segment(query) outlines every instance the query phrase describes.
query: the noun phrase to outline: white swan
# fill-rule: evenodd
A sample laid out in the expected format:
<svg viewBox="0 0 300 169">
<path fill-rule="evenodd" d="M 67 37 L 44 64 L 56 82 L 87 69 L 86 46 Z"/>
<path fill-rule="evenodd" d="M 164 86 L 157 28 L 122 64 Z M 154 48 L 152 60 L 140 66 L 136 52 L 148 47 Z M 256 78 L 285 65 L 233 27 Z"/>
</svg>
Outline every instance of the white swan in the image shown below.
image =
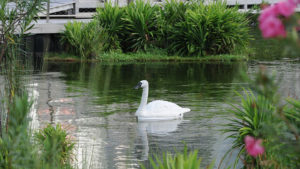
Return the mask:
<svg viewBox="0 0 300 169">
<path fill-rule="evenodd" d="M 142 88 L 143 88 L 143 91 L 140 105 L 135 115 L 137 116 L 138 120 L 166 120 L 177 119 L 182 118 L 184 113 L 188 112 L 191 110 L 188 108 L 183 108 L 174 103 L 166 101 L 161 100 L 157 100 L 153 101 L 148 104 L 147 103 L 149 87 L 148 81 L 147 80 L 143 80 L 139 82 L 135 88 L 135 89 Z"/>
</svg>

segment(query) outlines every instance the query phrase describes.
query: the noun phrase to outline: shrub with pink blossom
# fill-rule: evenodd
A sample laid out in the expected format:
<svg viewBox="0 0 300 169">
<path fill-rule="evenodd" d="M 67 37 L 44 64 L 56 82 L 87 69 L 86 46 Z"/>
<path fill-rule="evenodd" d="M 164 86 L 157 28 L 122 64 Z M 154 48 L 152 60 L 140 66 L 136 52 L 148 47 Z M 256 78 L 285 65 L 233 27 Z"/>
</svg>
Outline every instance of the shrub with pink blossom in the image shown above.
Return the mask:
<svg viewBox="0 0 300 169">
<path fill-rule="evenodd" d="M 298 0 L 283 0 L 276 4 L 269 6 L 262 10 L 261 14 L 258 19 L 259 23 L 259 27 L 262 33 L 262 36 L 265 38 L 286 37 L 287 37 L 287 27 L 284 26 L 284 23 L 286 23 L 293 19 L 292 18 L 298 3 L 300 3 L 300 1 Z M 290 24 L 287 25 L 292 25 L 293 29 L 288 31 L 295 31 L 295 25 L 296 27 L 298 23 L 296 23 L 296 25 L 288 23 Z"/>
<path fill-rule="evenodd" d="M 234 149 L 239 151 L 236 161 L 241 160 L 244 164 L 245 168 L 300 168 L 300 142 L 299 138 L 300 134 L 300 100 L 290 99 L 283 100 L 277 90 L 280 87 L 275 75 L 271 76 L 267 74 L 264 68 L 262 68 L 253 80 L 248 79 L 250 89 L 242 95 L 241 93 L 241 104 L 237 105 L 232 105 L 232 109 L 229 111 L 234 115 L 227 119 L 230 121 L 226 126 L 225 133 L 229 134 L 229 138 L 233 139 L 233 143 L 232 148 L 225 154 L 230 154 Z M 286 104 L 281 103 L 286 102 Z"/>
</svg>

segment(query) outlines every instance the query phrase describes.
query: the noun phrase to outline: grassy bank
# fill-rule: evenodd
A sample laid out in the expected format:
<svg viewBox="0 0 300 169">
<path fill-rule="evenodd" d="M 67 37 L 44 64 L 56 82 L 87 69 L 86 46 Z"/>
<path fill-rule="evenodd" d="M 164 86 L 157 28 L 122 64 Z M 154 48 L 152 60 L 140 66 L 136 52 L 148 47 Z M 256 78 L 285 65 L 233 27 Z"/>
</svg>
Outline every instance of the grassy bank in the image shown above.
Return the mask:
<svg viewBox="0 0 300 169">
<path fill-rule="evenodd" d="M 56 53 L 50 53 L 45 56 L 44 60 L 51 61 L 75 62 L 85 61 L 90 62 L 138 62 L 159 61 L 180 62 L 187 61 L 208 62 L 221 62 L 240 61 L 244 61 L 248 60 L 248 57 L 244 55 L 237 55 L 227 54 L 217 55 L 198 57 L 182 57 L 174 55 L 172 56 L 168 56 L 167 54 L 153 53 L 127 53 L 129 54 L 123 53 L 117 53 L 111 52 L 113 53 L 104 53 L 97 57 L 93 59 L 85 59 L 83 61 L 80 57 L 70 54 L 64 53 L 60 54 Z"/>
</svg>

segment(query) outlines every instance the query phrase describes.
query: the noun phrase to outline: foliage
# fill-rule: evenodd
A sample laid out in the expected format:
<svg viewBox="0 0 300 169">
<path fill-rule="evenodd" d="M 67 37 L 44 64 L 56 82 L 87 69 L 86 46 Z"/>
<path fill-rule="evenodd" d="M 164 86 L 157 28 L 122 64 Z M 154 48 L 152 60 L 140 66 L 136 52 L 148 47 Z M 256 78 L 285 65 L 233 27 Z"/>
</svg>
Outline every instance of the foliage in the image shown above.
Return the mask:
<svg viewBox="0 0 300 169">
<path fill-rule="evenodd" d="M 144 51 L 151 46 L 154 45 L 156 37 L 157 31 L 157 17 L 159 9 L 160 8 L 156 5 L 152 6 L 151 5 L 148 1 L 146 3 L 142 0 L 136 0 L 138 1 L 132 2 L 127 6 L 125 11 L 126 11 L 125 19 L 126 23 L 126 36 L 128 36 L 126 40 L 127 43 L 129 43 L 129 48 L 133 51 L 137 51 L 142 50 Z"/>
<path fill-rule="evenodd" d="M 153 169 L 200 169 L 201 160 L 202 159 L 198 158 L 198 151 L 196 150 L 192 152 L 188 153 L 187 150 L 187 148 L 185 148 L 184 153 L 175 153 L 177 154 L 173 156 L 173 155 L 169 153 L 163 154 L 162 160 L 161 161 L 157 155 L 156 158 L 156 162 L 152 159 L 150 158 L 151 165 Z M 213 166 L 212 164 L 208 167 L 209 169 L 213 168 Z M 145 169 L 145 167 L 143 166 L 141 167 Z"/>
<path fill-rule="evenodd" d="M 241 95 L 242 99 L 240 106 L 232 106 L 233 109 L 229 111 L 234 115 L 234 119 L 229 119 L 230 123 L 225 125 L 226 126 L 225 133 L 231 134 L 228 137 L 233 139 L 233 146 L 228 152 L 228 153 L 237 148 L 240 151 L 236 159 L 236 163 L 240 158 L 244 163 L 245 167 L 250 168 L 299 168 L 300 164 L 300 150 L 299 134 L 300 100 L 288 99 L 286 105 L 281 105 L 280 96 L 277 92 L 278 84 L 275 80 L 275 76 L 266 75 L 266 71 L 263 67 L 258 73 L 254 80 L 248 80 L 252 91 L 245 92 L 246 95 L 244 99 Z M 244 141 L 245 136 L 252 136 L 262 139 L 265 149 L 265 153 L 255 158 L 246 153 Z"/>
<path fill-rule="evenodd" d="M 99 26 L 100 36 L 102 35 L 103 47 L 103 51 L 108 52 L 108 51 L 119 50 L 120 48 L 120 42 L 124 34 L 125 23 L 124 18 L 124 9 L 120 8 L 118 7 L 120 6 L 113 6 L 111 2 L 107 2 L 109 3 L 105 3 L 105 7 L 103 8 L 97 8 L 97 13 L 94 18 Z"/>
<path fill-rule="evenodd" d="M 299 19 L 299 15 L 296 11 L 297 5 L 299 5 L 300 1 L 296 0 L 282 0 L 274 5 L 264 4 L 262 7 L 262 11 L 258 18 L 259 24 L 259 28 L 261 31 L 263 38 L 267 39 L 271 38 L 275 39 L 280 42 L 281 47 L 279 52 L 280 57 L 289 57 L 294 56 L 298 57 L 300 52 L 299 47 L 299 25 L 300 27 Z"/>
<path fill-rule="evenodd" d="M 224 131 L 224 132 L 229 133 L 234 132 L 228 137 L 234 139 L 233 146 L 233 148 L 237 148 L 243 146 L 244 144 L 244 137 L 247 135 L 255 136 L 256 137 L 260 137 L 259 133 L 258 131 L 262 128 L 262 124 L 266 119 L 270 113 L 274 112 L 274 107 L 270 104 L 266 98 L 260 95 L 256 96 L 257 95 L 254 95 L 252 91 L 244 91 L 245 97 L 239 94 L 238 94 L 241 98 L 241 104 L 237 106 L 233 105 L 232 104 L 232 109 L 230 111 L 231 115 L 232 113 L 235 119 L 229 118 L 230 123 L 226 125 L 229 126 Z"/>
<path fill-rule="evenodd" d="M 298 100 L 293 99 L 289 98 L 291 99 L 287 99 L 287 102 L 293 107 L 286 107 L 286 109 L 284 111 L 285 115 L 288 119 L 295 127 L 295 129 L 293 129 L 295 133 L 297 133 L 298 136 L 300 132 L 299 129 L 300 131 L 300 101 Z"/>
<path fill-rule="evenodd" d="M 66 45 L 68 51 L 76 55 L 82 56 L 80 57 L 83 58 L 89 58 L 95 55 L 95 52 L 97 52 L 97 50 L 101 49 L 102 44 L 101 46 L 99 39 L 98 39 L 101 35 L 100 36 L 97 32 L 97 27 L 95 22 L 93 21 L 86 24 L 81 22 L 73 21 L 75 22 L 68 22 L 65 26 L 65 30 L 62 35 L 61 40 L 62 43 Z"/>
<path fill-rule="evenodd" d="M 66 138 L 66 132 L 60 128 L 59 124 L 56 129 L 49 127 L 49 126 L 45 129 L 36 134 L 39 145 L 41 149 L 37 149 L 37 147 L 32 143 L 30 130 L 28 130 L 28 121 L 29 123 L 28 115 L 32 103 L 26 93 L 22 93 L 24 94 L 20 96 L 14 96 L 9 108 L 10 112 L 7 117 L 8 121 L 8 124 L 5 132 L 3 132 L 0 141 L 0 168 L 7 169 L 29 169 L 27 168 L 36 169 L 43 168 L 48 169 L 71 168 L 69 161 L 71 159 L 71 155 L 74 144 Z"/>
<path fill-rule="evenodd" d="M 64 131 L 58 123 L 55 128 L 50 124 L 48 124 L 48 126 L 42 130 L 41 130 L 34 134 L 38 144 L 41 149 L 41 158 L 44 163 L 48 163 L 48 164 L 57 166 L 69 164 L 72 157 L 72 152 L 74 147 L 74 143 L 69 139 L 67 138 L 67 134 L 65 130 Z"/>
<path fill-rule="evenodd" d="M 179 3 L 180 10 L 179 14 L 185 11 L 185 15 L 179 19 L 176 24 L 176 19 L 174 24 L 168 27 L 169 35 L 168 42 L 170 43 L 168 47 L 171 53 L 178 53 L 183 56 L 190 55 L 202 56 L 205 54 L 219 54 L 230 53 L 238 46 L 246 47 L 250 38 L 249 33 L 248 22 L 246 18 L 246 15 L 239 13 L 237 8 L 228 9 L 225 3 L 219 2 L 215 2 L 205 5 L 202 3 L 193 3 L 190 8 L 183 8 Z"/>
<path fill-rule="evenodd" d="M 190 3 L 185 2 L 177 0 L 167 0 L 163 6 L 164 7 L 159 9 L 158 22 L 158 40 L 160 44 L 158 44 L 162 47 L 168 47 L 169 41 L 169 35 L 173 35 L 172 34 L 170 31 L 170 30 L 175 24 L 180 23 L 185 21 L 185 13 L 187 9 L 191 7 Z"/>
<path fill-rule="evenodd" d="M 209 33 L 210 32 L 207 32 L 206 24 L 204 20 L 201 19 L 203 18 L 202 14 L 197 11 L 189 10 L 188 9 L 185 15 L 185 21 L 176 23 L 174 26 L 169 29 L 170 31 L 169 39 L 169 44 L 168 48 L 171 53 L 177 53 L 182 56 L 203 56 L 205 51 L 204 52 L 205 47 L 206 39 Z M 204 4 L 200 4 L 198 8 L 204 8 Z"/>
<path fill-rule="evenodd" d="M 90 37 L 97 37 L 95 43 L 95 39 L 90 39 L 83 35 L 85 31 L 84 26 L 77 23 L 71 24 L 67 24 L 62 41 L 71 44 L 73 53 L 83 56 L 84 51 L 92 48 L 89 43 L 95 44 L 98 46 L 93 49 L 99 49 L 105 52 L 118 51 L 122 49 L 123 52 L 132 52 L 141 51 L 146 52 L 149 48 L 158 47 L 168 50 L 168 54 L 178 54 L 182 56 L 200 56 L 232 53 L 236 49 L 240 50 L 246 47 L 250 38 L 248 24 L 245 14 L 238 13 L 238 8 L 228 9 L 225 3 L 219 2 L 215 2 L 204 5 L 202 1 L 183 2 L 178 0 L 169 0 L 161 6 L 156 4 L 152 5 L 147 1 L 138 0 L 129 4 L 128 6 L 121 8 L 117 6 L 113 6 L 111 2 L 105 3 L 105 8 L 98 8 L 94 20 L 97 25 L 94 32 L 90 31 Z M 77 36 L 72 36 L 72 32 Z"/>
<path fill-rule="evenodd" d="M 33 28 L 33 23 L 38 17 L 38 13 L 43 7 L 45 0 L 18 0 L 14 1 L 6 0 L 1 0 L 0 3 L 0 55 L 1 73 L 4 77 L 4 91 L 1 91 L 1 95 L 0 124 L 0 168 L 7 169 L 37 169 L 42 168 L 49 169 L 51 165 L 47 162 L 42 164 L 41 159 L 38 155 L 38 150 L 32 142 L 29 124 L 29 114 L 32 104 L 20 76 L 24 74 L 23 68 L 27 65 L 21 63 L 19 60 L 24 54 L 26 52 L 22 50 L 24 43 L 23 39 L 28 31 Z M 72 168 L 69 166 L 59 166 L 56 168 Z"/>
<path fill-rule="evenodd" d="M 10 112 L 7 117 L 8 121 L 8 127 L 6 131 L 2 133 L 2 137 L 0 139 L 0 168 L 6 169 L 19 168 L 17 169 L 28 168 L 35 168 L 36 163 L 35 158 L 34 148 L 30 142 L 28 130 L 28 119 L 27 115 L 31 107 L 31 103 L 28 98 L 27 93 L 22 96 L 15 96 L 10 107 Z"/>
<path fill-rule="evenodd" d="M 34 25 L 32 21 L 36 21 L 39 11 L 43 9 L 42 3 L 47 1 L 45 0 L 17 0 L 12 2 L 9 0 L 0 0 L 0 21 L 1 25 L 0 32 L 0 64 L 4 57 L 11 59 L 13 53 L 20 48 L 15 48 L 20 45 L 20 41 L 28 31 L 32 29 Z M 18 35 L 15 33 L 18 32 Z"/>
<path fill-rule="evenodd" d="M 237 47 L 237 45 L 244 47 L 248 46 L 248 41 L 250 40 L 248 22 L 246 14 L 238 12 L 238 8 L 227 8 L 226 3 L 218 2 L 205 6 L 204 10 L 199 11 L 199 7 L 197 10 L 198 12 L 202 12 L 203 18 L 206 22 L 208 33 L 206 40 L 205 47 L 205 51 L 210 54 L 220 54 L 229 53 Z"/>
<path fill-rule="evenodd" d="M 268 121 L 264 122 L 264 126 L 260 131 L 266 140 L 265 142 L 266 156 L 260 160 L 259 163 L 262 167 L 269 168 L 300 168 L 300 143 L 299 139 L 300 129 L 300 123 L 299 119 L 300 115 L 300 100 L 297 100 L 289 98 L 286 105 L 282 106 L 278 106 L 273 118 Z"/>
</svg>

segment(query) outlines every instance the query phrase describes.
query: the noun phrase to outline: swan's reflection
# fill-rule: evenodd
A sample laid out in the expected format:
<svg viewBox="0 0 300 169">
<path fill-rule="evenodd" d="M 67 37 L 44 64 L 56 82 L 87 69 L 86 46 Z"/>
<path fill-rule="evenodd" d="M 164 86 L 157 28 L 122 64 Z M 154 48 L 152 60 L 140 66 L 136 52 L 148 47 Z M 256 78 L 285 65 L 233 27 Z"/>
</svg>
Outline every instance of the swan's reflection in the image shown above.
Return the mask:
<svg viewBox="0 0 300 169">
<path fill-rule="evenodd" d="M 178 126 L 182 121 L 182 119 L 176 119 L 178 120 L 174 120 L 154 121 L 139 121 L 137 127 L 139 140 L 141 140 L 141 147 L 135 147 L 141 151 L 136 153 L 141 155 L 138 156 L 138 158 L 142 160 L 146 160 L 148 159 L 149 147 L 148 139 L 148 135 L 152 135 L 161 136 L 167 135 L 177 130 Z"/>
</svg>

